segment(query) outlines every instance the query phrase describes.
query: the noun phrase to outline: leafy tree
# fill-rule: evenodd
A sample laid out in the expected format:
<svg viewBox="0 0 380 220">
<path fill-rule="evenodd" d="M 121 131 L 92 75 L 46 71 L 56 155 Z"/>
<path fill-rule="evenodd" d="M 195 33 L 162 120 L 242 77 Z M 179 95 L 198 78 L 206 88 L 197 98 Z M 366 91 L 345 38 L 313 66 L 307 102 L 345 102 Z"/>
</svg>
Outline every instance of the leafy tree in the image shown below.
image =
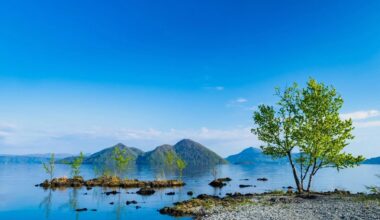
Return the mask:
<svg viewBox="0 0 380 220">
<path fill-rule="evenodd" d="M 178 170 L 179 174 L 179 178 L 182 179 L 183 171 L 186 167 L 187 165 L 185 161 L 178 156 L 173 152 L 171 151 L 169 151 L 165 153 L 165 164 L 169 169 L 173 169 L 174 168 Z"/>
<path fill-rule="evenodd" d="M 261 105 L 258 107 L 258 111 L 255 111 L 253 117 L 255 123 L 257 127 L 251 130 L 255 134 L 256 134 L 259 140 L 263 141 L 266 145 L 261 146 L 264 153 L 270 155 L 274 158 L 278 158 L 287 157 L 290 163 L 298 192 L 302 192 L 303 186 L 302 188 L 300 180 L 292 153 L 297 145 L 297 138 L 298 122 L 300 115 L 299 105 L 300 99 L 300 93 L 295 83 L 292 87 L 286 88 L 283 92 L 278 88 L 276 88 L 276 95 L 280 99 L 277 103 L 278 107 L 276 110 L 274 107 L 266 105 Z"/>
<path fill-rule="evenodd" d="M 116 175 L 119 176 L 121 176 L 124 171 L 125 171 L 129 164 L 132 159 L 132 157 L 130 157 L 126 156 L 127 152 L 126 149 L 121 149 L 117 147 L 113 150 L 113 158 L 115 162 Z"/>
<path fill-rule="evenodd" d="M 176 155 L 171 151 L 169 151 L 165 153 L 165 163 L 169 168 L 173 167 L 176 157 Z"/>
<path fill-rule="evenodd" d="M 182 180 L 183 172 L 183 171 L 186 167 L 187 165 L 185 161 L 178 157 L 177 156 L 176 163 L 177 167 L 179 171 L 179 176 L 180 180 Z"/>
<path fill-rule="evenodd" d="M 308 176 L 307 191 L 310 191 L 311 184 L 313 178 L 320 169 L 326 167 L 332 167 L 338 170 L 349 167 L 354 167 L 365 159 L 361 156 L 356 157 L 351 154 L 343 152 L 344 148 L 349 144 L 348 141 L 353 139 L 352 130 L 353 132 L 352 120 L 342 120 L 339 114 L 339 110 L 343 107 L 343 100 L 333 87 L 324 85 L 323 83 L 319 83 L 312 78 L 307 84 L 307 87 L 302 90 L 302 99 L 299 106 L 302 114 L 298 136 L 297 140 L 301 151 L 306 158 L 299 163 L 304 167 L 302 175 L 304 177 Z"/>
<path fill-rule="evenodd" d="M 79 156 L 75 158 L 73 162 L 70 164 L 71 168 L 71 172 L 73 177 L 79 176 L 80 174 L 80 168 L 83 162 L 84 158 L 84 155 L 81 151 L 79 155 Z"/>
<path fill-rule="evenodd" d="M 357 165 L 365 159 L 361 156 L 355 157 L 351 154 L 343 152 L 344 148 L 348 145 L 348 141 L 354 138 L 352 134 L 353 127 L 351 120 L 342 120 L 339 115 L 339 111 L 343 104 L 343 100 L 333 87 L 326 86 L 322 83 L 319 83 L 311 78 L 304 89 L 299 89 L 296 84 L 287 88 L 283 91 L 276 89 L 276 94 L 280 99 L 277 104 L 277 108 L 265 105 L 260 105 L 258 111 L 255 111 L 253 118 L 257 126 L 251 130 L 265 145 L 261 146 L 264 153 L 270 155 L 275 158 L 287 157 L 291 166 L 293 175 L 299 193 L 304 192 L 304 181 L 307 180 L 307 186 L 306 191 L 310 191 L 311 184 L 314 177 L 320 169 L 327 167 L 333 167 L 339 170 L 343 168 L 352 167 Z M 294 158 L 294 151 L 299 151 L 299 156 Z"/>
<path fill-rule="evenodd" d="M 50 181 L 52 181 L 54 175 L 55 165 L 55 157 L 54 153 L 52 153 L 50 159 L 48 163 L 43 163 L 43 167 L 45 171 L 49 176 L 50 177 Z"/>
</svg>

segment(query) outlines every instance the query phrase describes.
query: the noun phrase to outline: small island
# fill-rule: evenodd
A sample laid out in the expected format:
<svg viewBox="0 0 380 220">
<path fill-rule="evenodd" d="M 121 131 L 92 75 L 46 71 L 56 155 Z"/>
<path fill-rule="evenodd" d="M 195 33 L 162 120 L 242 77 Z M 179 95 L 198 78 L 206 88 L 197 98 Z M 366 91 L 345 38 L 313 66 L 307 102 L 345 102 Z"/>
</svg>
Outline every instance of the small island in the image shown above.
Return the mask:
<svg viewBox="0 0 380 220">
<path fill-rule="evenodd" d="M 184 181 L 178 180 L 162 180 L 146 181 L 142 181 L 135 179 L 122 179 L 116 176 L 103 176 L 98 178 L 94 178 L 89 180 L 84 180 L 81 176 L 77 176 L 72 178 L 62 177 L 58 178 L 54 178 L 51 180 L 46 180 L 38 185 L 38 186 L 42 187 L 46 189 L 51 188 L 51 189 L 64 188 L 75 187 L 73 188 L 88 187 L 107 187 L 130 188 L 147 188 L 145 187 L 153 188 L 176 187 L 180 187 L 185 185 Z"/>
</svg>

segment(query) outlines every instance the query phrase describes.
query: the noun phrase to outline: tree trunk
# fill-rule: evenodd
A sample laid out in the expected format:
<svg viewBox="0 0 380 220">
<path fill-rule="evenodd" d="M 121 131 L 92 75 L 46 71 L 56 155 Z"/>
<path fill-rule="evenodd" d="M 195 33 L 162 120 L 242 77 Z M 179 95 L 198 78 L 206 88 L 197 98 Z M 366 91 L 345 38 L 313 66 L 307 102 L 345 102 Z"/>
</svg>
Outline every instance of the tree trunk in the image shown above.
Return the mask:
<svg viewBox="0 0 380 220">
<path fill-rule="evenodd" d="M 303 186 L 301 186 L 300 181 L 298 177 L 298 175 L 294 164 L 292 160 L 291 153 L 288 153 L 288 158 L 292 168 L 293 175 L 296 185 L 298 192 L 298 193 L 302 193 L 303 189 Z"/>
<path fill-rule="evenodd" d="M 311 173 L 309 177 L 308 185 L 307 188 L 307 192 L 310 192 L 311 185 L 312 181 L 312 179 L 314 175 Z"/>
<path fill-rule="evenodd" d="M 315 158 L 312 170 L 309 176 L 308 184 L 307 188 L 307 192 L 310 192 L 311 185 L 314 174 L 315 176 L 316 170 L 316 164 L 317 162 Z"/>
</svg>

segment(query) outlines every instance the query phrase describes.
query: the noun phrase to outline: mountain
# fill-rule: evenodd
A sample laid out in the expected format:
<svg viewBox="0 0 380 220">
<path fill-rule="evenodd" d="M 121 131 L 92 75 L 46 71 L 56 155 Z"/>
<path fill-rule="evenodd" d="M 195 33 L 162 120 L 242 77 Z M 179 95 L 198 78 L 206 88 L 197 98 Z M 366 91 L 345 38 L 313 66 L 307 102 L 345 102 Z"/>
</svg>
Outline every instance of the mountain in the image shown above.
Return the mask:
<svg viewBox="0 0 380 220">
<path fill-rule="evenodd" d="M 189 139 L 185 139 L 180 141 L 173 146 L 169 145 L 162 145 L 157 147 L 153 150 L 146 153 L 142 155 L 136 160 L 139 165 L 148 165 L 159 166 L 165 165 L 165 159 L 168 152 L 172 152 L 174 155 L 179 157 L 184 160 L 189 167 L 200 166 L 210 166 L 218 164 L 223 164 L 227 162 L 218 155 L 204 146 L 196 142 Z"/>
<path fill-rule="evenodd" d="M 126 153 L 125 152 L 124 156 L 133 158 L 132 159 L 132 160 L 136 160 L 138 156 L 143 154 L 144 152 L 136 148 L 132 147 L 128 147 L 121 143 L 119 143 L 111 147 L 107 148 L 95 153 L 88 156 L 85 156 L 83 163 L 86 164 L 108 164 L 113 155 L 113 152 L 115 148 L 119 148 L 121 150 L 125 149 Z M 62 159 L 56 163 L 71 163 L 76 157 L 77 156 L 73 156 Z"/>
<path fill-rule="evenodd" d="M 373 157 L 375 158 L 371 158 L 364 161 L 363 164 L 380 164 L 380 157 Z"/>
<path fill-rule="evenodd" d="M 20 155 L 6 155 L 2 154 L 4 155 L 0 155 L 0 164 L 19 164 L 23 163 L 28 164 L 39 163 L 43 163 L 49 161 L 51 154 L 40 154 Z M 69 156 L 69 154 L 56 154 L 54 158 L 59 159 Z"/>
<path fill-rule="evenodd" d="M 189 139 L 185 139 L 180 141 L 173 146 L 165 144 L 157 147 L 153 150 L 145 153 L 137 148 L 128 147 L 120 143 L 90 155 L 85 155 L 83 163 L 86 164 L 103 164 L 105 165 L 112 164 L 113 149 L 118 148 L 126 151 L 125 156 L 130 157 L 139 165 L 151 165 L 156 166 L 165 164 L 165 159 L 168 152 L 172 152 L 176 156 L 182 158 L 188 166 L 210 166 L 218 164 L 223 164 L 228 162 L 221 157 L 201 144 Z M 0 163 L 11 163 L 24 161 L 30 163 L 40 163 L 48 161 L 51 155 L 45 155 L 46 157 L 25 157 L 2 158 L 0 157 Z M 71 156 L 61 159 L 57 158 L 57 163 L 72 163 L 77 156 Z"/>
<path fill-rule="evenodd" d="M 176 155 L 176 153 L 174 150 L 173 146 L 165 144 L 157 147 L 153 150 L 145 153 L 145 154 L 139 156 L 137 160 L 137 164 L 144 165 L 157 166 L 164 165 L 165 163 L 165 159 L 168 152 L 170 152 Z"/>
<path fill-rule="evenodd" d="M 23 163 L 27 164 L 40 163 L 46 162 L 50 159 L 41 157 L 36 157 L 21 155 L 1 155 L 0 158 L 0 164 L 19 164 Z"/>
<path fill-rule="evenodd" d="M 267 164 L 286 163 L 288 159 L 284 158 L 276 159 L 276 160 L 271 158 L 273 157 L 264 154 L 261 149 L 251 147 L 245 149 L 241 152 L 237 154 L 233 155 L 230 156 L 226 158 L 227 161 L 233 164 L 261 164 L 265 163 Z"/>
<path fill-rule="evenodd" d="M 173 146 L 174 150 L 178 156 L 184 160 L 188 166 L 210 166 L 220 164 L 224 164 L 228 162 L 214 152 L 210 150 L 201 144 L 189 139 L 183 139 L 177 143 Z"/>
</svg>

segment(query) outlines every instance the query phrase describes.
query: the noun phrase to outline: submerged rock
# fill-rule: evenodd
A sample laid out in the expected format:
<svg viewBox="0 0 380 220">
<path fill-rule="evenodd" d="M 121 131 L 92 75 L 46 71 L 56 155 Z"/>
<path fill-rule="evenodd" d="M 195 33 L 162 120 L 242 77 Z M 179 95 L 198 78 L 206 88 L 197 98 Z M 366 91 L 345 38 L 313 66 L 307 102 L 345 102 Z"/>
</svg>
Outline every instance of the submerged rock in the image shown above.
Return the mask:
<svg viewBox="0 0 380 220">
<path fill-rule="evenodd" d="M 137 204 L 137 201 L 133 200 L 129 201 L 126 201 L 126 205 L 135 204 Z"/>
<path fill-rule="evenodd" d="M 225 178 L 220 178 L 216 179 L 209 183 L 210 186 L 214 187 L 221 188 L 227 184 L 224 182 L 228 182 L 232 180 L 231 178 L 227 177 Z"/>
<path fill-rule="evenodd" d="M 214 180 L 208 184 L 213 187 L 221 188 L 227 184 L 225 183 L 224 182 L 217 179 L 218 180 Z"/>
<path fill-rule="evenodd" d="M 223 182 L 228 182 L 232 180 L 231 178 L 227 177 L 223 178 L 219 178 L 216 180 L 219 180 Z"/>
<path fill-rule="evenodd" d="M 155 193 L 155 190 L 151 188 L 142 188 L 136 192 L 137 194 L 142 195 L 151 195 Z"/>
<path fill-rule="evenodd" d="M 166 195 L 172 196 L 175 195 L 175 192 L 170 192 L 166 193 Z"/>
<path fill-rule="evenodd" d="M 243 188 L 252 187 L 252 185 L 249 185 L 241 184 L 240 183 L 239 188 Z"/>
<path fill-rule="evenodd" d="M 113 190 L 114 191 L 110 191 L 103 193 L 106 194 L 107 196 L 110 195 L 115 195 L 120 193 L 120 192 Z"/>
<path fill-rule="evenodd" d="M 192 191 L 188 191 L 187 194 L 189 196 L 193 196 L 194 193 Z"/>
</svg>

